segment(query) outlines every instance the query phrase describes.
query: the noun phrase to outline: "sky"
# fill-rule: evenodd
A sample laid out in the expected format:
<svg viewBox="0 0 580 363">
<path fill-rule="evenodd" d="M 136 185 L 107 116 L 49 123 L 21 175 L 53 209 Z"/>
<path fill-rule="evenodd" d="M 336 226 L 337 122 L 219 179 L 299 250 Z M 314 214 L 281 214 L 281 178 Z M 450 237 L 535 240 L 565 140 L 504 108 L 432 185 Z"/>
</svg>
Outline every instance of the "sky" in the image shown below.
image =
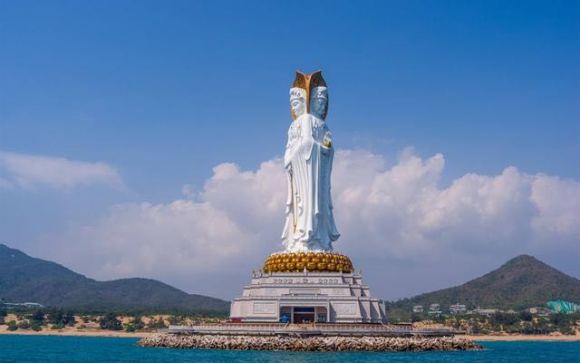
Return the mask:
<svg viewBox="0 0 580 363">
<path fill-rule="evenodd" d="M 342 235 L 334 248 L 349 255 L 376 297 L 395 299 L 462 283 L 483 274 L 522 253 L 530 254 L 580 279 L 580 15 L 580 3 L 573 1 L 171 1 L 0 1 L 0 242 L 36 257 L 52 260 L 99 280 L 138 276 L 158 279 L 189 292 L 232 299 L 270 253 L 280 250 L 286 180 L 280 161 L 289 124 L 288 90 L 297 69 L 307 72 L 321 69 L 329 87 L 330 108 L 327 120 L 337 151 L 332 181 L 337 226 Z"/>
</svg>

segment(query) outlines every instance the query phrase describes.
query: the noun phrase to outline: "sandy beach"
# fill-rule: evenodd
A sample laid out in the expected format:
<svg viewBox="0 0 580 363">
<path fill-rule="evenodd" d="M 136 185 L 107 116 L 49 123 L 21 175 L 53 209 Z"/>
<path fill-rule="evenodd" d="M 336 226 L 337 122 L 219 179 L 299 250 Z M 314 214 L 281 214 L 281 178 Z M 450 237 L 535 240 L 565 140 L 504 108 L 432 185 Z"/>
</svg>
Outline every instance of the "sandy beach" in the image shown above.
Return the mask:
<svg viewBox="0 0 580 363">
<path fill-rule="evenodd" d="M 0 326 L 0 335 L 28 335 L 32 336 L 36 335 L 41 336 L 81 336 L 104 337 L 121 337 L 140 338 L 155 334 L 154 332 L 138 332 L 130 333 L 122 331 L 116 331 L 96 329 L 84 329 L 68 328 L 57 330 L 44 329 L 38 332 L 27 330 L 19 329 L 15 331 L 8 331 L 6 326 Z"/>
<path fill-rule="evenodd" d="M 42 330 L 37 332 L 31 329 L 18 329 L 14 331 L 9 331 L 7 323 L 11 321 L 18 321 L 15 314 L 10 314 L 5 318 L 6 324 L 0 326 L 0 334 L 7 335 L 33 335 L 56 336 L 82 336 L 105 337 L 126 337 L 141 338 L 157 333 L 154 331 L 147 331 L 127 332 L 123 330 L 116 331 L 112 330 L 101 329 L 96 321 L 83 322 L 82 317 L 75 316 L 76 323 L 72 326 L 66 326 L 61 329 L 53 329 L 49 326 L 42 326 Z M 145 323 L 149 323 L 152 318 L 157 319 L 166 315 L 157 315 L 152 317 L 143 317 L 142 319 Z M 124 324 L 129 323 L 132 319 L 131 317 L 123 316 L 119 320 Z"/>
<path fill-rule="evenodd" d="M 138 338 L 149 337 L 158 333 L 155 331 L 143 331 L 131 332 L 100 329 L 99 324 L 94 321 L 83 323 L 80 316 L 75 317 L 77 323 L 73 326 L 68 326 L 61 329 L 50 329 L 49 327 L 43 326 L 41 331 L 37 332 L 29 329 L 19 329 L 15 331 L 9 331 L 6 324 L 0 326 L 0 335 L 24 335 L 63 336 L 80 336 L 103 337 L 117 337 Z M 512 335 L 504 334 L 476 335 L 458 335 L 474 341 L 580 341 L 580 331 L 575 335 L 564 335 L 556 333 L 551 335 L 526 335 L 516 334 Z M 146 323 L 156 319 L 163 318 L 167 320 L 169 316 L 163 315 L 154 315 L 156 316 L 143 317 L 142 320 Z M 433 324 L 416 324 L 420 328 L 440 328 L 444 326 Z M 123 316 L 119 319 L 125 324 L 130 322 L 132 317 Z M 6 322 L 11 321 L 16 321 L 16 315 L 10 314 L 6 317 Z"/>
<path fill-rule="evenodd" d="M 138 332 L 130 333 L 122 331 L 114 331 L 98 329 L 78 329 L 74 327 L 69 327 L 58 330 L 43 329 L 42 331 L 37 332 L 30 330 L 25 330 L 19 329 L 15 331 L 8 331 L 6 325 L 0 326 L 0 334 L 5 335 L 16 335 L 59 336 L 80 336 L 103 337 L 112 337 L 141 338 L 151 336 L 157 332 Z M 575 335 L 468 335 L 462 336 L 468 339 L 476 341 L 580 341 L 580 335 Z"/>
</svg>

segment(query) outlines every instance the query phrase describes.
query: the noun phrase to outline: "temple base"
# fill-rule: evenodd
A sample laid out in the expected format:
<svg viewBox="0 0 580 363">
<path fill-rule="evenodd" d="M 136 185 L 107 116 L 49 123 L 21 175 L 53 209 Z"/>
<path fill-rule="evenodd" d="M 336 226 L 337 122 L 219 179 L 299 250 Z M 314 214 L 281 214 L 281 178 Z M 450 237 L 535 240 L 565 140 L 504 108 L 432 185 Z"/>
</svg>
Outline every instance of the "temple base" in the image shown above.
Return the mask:
<svg viewBox="0 0 580 363">
<path fill-rule="evenodd" d="M 305 272 L 274 272 L 270 273 L 254 272 L 251 283 L 244 288 L 242 296 L 234 299 L 231 306 L 230 317 L 233 322 L 263 322 L 304 323 L 309 322 L 332 323 L 386 323 L 385 305 L 379 299 L 371 297 L 368 286 L 362 284 L 362 274 L 353 272 L 349 273 L 337 272 Z"/>
</svg>

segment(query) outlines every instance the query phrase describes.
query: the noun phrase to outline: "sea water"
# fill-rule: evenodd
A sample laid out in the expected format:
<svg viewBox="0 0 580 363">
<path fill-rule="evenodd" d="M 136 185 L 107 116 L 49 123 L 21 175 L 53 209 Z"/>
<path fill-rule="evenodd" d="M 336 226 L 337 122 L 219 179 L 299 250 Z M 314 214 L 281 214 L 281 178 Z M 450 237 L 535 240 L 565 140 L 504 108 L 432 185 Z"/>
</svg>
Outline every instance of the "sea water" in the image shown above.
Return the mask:
<svg viewBox="0 0 580 363">
<path fill-rule="evenodd" d="M 310 352 L 306 353 L 298 352 L 227 351 L 215 350 L 182 350 L 162 348 L 144 348 L 136 346 L 137 338 L 80 337 L 0 335 L 0 362 L 70 362 L 77 363 L 100 362 L 139 362 L 170 363 L 188 362 L 205 363 L 234 362 L 239 363 L 250 362 L 267 363 L 271 362 L 310 363 L 345 362 L 363 363 L 370 362 L 417 362 L 433 363 L 440 362 L 461 363 L 465 362 L 556 363 L 573 363 L 580 362 L 580 342 L 483 342 L 484 351 L 464 352 L 381 353 L 365 352 Z"/>
</svg>

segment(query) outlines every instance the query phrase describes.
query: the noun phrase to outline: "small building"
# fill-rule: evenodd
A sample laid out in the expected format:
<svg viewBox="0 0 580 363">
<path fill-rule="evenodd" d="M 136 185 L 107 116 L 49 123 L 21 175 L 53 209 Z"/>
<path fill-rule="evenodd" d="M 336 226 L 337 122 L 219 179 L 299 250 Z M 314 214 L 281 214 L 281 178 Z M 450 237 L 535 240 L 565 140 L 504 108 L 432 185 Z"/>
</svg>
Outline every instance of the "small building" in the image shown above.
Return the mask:
<svg viewBox="0 0 580 363">
<path fill-rule="evenodd" d="M 423 313 L 424 311 L 424 309 L 422 305 L 414 305 L 412 309 L 413 313 Z"/>
<path fill-rule="evenodd" d="M 43 308 L 45 307 L 41 304 L 33 302 L 15 303 L 10 303 L 4 302 L 6 303 L 0 303 L 1 306 L 2 304 L 5 308 L 10 309 L 20 309 L 18 308 L 33 309 Z"/>
<path fill-rule="evenodd" d="M 534 315 L 543 316 L 547 316 L 551 314 L 551 313 L 550 309 L 543 307 L 531 307 L 525 310 L 531 314 Z"/>
<path fill-rule="evenodd" d="M 434 304 L 430 304 L 429 309 L 431 311 L 435 311 L 440 310 L 440 304 L 436 303 L 432 303 Z"/>
<path fill-rule="evenodd" d="M 430 315 L 434 315 L 436 316 L 441 315 L 442 312 L 440 308 L 440 304 L 436 303 L 432 303 L 434 304 L 430 304 L 428 314 Z"/>
<path fill-rule="evenodd" d="M 466 313 L 467 310 L 466 305 L 457 303 L 457 304 L 450 305 L 449 309 L 451 314 L 462 314 Z"/>
<path fill-rule="evenodd" d="M 580 312 L 580 305 L 568 301 L 560 300 L 557 300 L 553 301 L 548 301 L 547 305 L 549 309 L 552 313 L 559 313 L 570 314 L 576 312 Z"/>
<path fill-rule="evenodd" d="M 474 313 L 478 315 L 487 316 L 489 317 L 499 312 L 502 312 L 498 309 L 486 309 L 478 308 L 474 310 Z"/>
</svg>

